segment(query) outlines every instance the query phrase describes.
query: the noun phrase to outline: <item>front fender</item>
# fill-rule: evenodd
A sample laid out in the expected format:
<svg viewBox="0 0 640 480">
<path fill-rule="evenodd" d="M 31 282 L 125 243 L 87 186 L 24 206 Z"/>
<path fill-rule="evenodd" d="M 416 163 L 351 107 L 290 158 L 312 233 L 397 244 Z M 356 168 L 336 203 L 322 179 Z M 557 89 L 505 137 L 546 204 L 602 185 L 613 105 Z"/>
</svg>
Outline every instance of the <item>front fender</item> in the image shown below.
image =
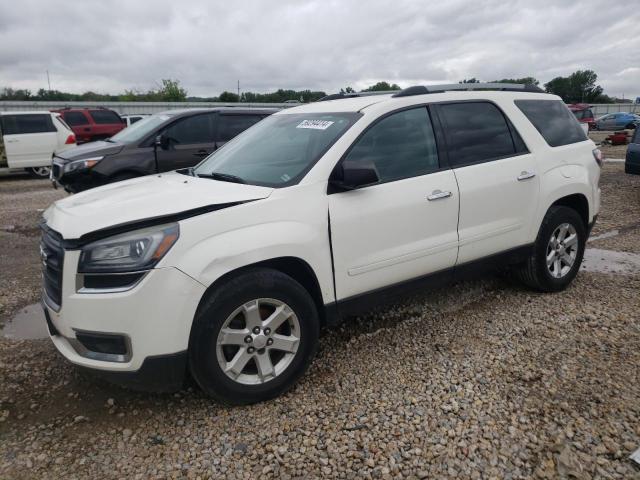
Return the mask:
<svg viewBox="0 0 640 480">
<path fill-rule="evenodd" d="M 317 278 L 325 304 L 335 300 L 333 286 L 328 231 L 328 224 L 323 226 L 291 221 L 273 221 L 248 226 L 224 232 L 205 238 L 190 246 L 180 259 L 179 268 L 205 286 L 208 287 L 225 274 L 249 265 L 280 257 L 296 257 L 306 262 L 313 270 Z"/>
</svg>

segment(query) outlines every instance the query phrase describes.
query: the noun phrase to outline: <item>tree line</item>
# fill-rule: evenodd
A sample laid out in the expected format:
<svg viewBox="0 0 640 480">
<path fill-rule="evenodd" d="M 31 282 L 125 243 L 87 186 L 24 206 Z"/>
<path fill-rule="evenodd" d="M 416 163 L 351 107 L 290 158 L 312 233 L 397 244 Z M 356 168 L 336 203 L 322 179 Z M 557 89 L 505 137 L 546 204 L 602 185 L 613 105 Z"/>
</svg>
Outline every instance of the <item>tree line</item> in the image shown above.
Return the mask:
<svg viewBox="0 0 640 480">
<path fill-rule="evenodd" d="M 93 101 L 180 102 L 191 101 L 271 103 L 281 103 L 291 99 L 305 103 L 316 101 L 327 95 L 324 91 L 281 89 L 268 93 L 241 92 L 239 96 L 236 92 L 225 91 L 216 97 L 203 97 L 189 96 L 187 91 L 182 87 L 179 80 L 163 79 L 154 88 L 144 91 L 133 89 L 124 91 L 124 93 L 112 95 L 89 91 L 79 94 L 41 88 L 34 94 L 30 90 L 6 88 L 0 89 L 0 100 L 55 101 Z M 626 102 L 631 100 L 622 100 L 603 94 L 603 88 L 597 84 L 597 74 L 591 70 L 579 70 L 565 77 L 559 76 L 552 79 L 543 86 L 546 92 L 558 95 L 567 103 L 607 103 Z M 398 84 L 381 81 L 361 91 L 389 91 L 402 89 Z M 538 86 L 540 82 L 533 76 L 519 78 L 507 78 L 491 81 L 503 83 L 526 83 Z M 458 83 L 477 83 L 481 81 L 473 77 L 468 79 L 463 79 Z M 340 89 L 341 93 L 351 93 L 356 91 L 348 86 Z"/>
</svg>

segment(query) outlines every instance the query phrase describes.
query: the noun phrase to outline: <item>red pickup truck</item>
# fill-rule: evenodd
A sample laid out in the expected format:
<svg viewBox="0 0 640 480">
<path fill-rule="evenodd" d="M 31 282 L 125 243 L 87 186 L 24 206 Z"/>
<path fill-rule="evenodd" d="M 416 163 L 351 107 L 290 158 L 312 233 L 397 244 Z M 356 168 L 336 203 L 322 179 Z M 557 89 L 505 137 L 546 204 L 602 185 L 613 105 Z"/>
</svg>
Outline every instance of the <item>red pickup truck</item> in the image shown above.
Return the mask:
<svg viewBox="0 0 640 480">
<path fill-rule="evenodd" d="M 66 108 L 54 111 L 61 114 L 64 120 L 70 127 L 76 136 L 77 143 L 81 143 L 109 138 L 125 128 L 126 124 L 116 112 L 105 108 Z"/>
</svg>

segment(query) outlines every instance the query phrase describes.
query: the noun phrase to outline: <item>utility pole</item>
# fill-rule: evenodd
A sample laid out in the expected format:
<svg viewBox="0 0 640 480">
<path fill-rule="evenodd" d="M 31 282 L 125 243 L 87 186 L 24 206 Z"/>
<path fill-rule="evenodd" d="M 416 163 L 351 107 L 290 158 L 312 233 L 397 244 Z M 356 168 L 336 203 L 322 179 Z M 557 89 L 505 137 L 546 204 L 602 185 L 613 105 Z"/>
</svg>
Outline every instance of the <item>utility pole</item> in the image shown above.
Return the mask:
<svg viewBox="0 0 640 480">
<path fill-rule="evenodd" d="M 48 86 L 49 91 L 51 91 L 51 87 L 49 73 L 48 68 L 46 71 L 47 76 Z"/>
<path fill-rule="evenodd" d="M 238 101 L 240 101 L 240 82 L 238 79 L 237 83 L 237 87 Z"/>
</svg>

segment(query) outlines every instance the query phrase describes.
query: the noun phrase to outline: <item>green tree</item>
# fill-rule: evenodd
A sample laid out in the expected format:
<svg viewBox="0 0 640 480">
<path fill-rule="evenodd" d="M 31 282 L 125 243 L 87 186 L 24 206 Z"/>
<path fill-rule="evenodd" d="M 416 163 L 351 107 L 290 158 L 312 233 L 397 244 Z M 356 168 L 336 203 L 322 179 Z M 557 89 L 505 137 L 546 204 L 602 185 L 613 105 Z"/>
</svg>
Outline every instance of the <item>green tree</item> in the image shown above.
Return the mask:
<svg viewBox="0 0 640 480">
<path fill-rule="evenodd" d="M 530 84 L 538 86 L 539 82 L 535 77 L 529 76 L 530 77 L 516 78 L 506 78 L 498 80 L 495 80 L 491 83 L 503 83 L 526 84 Z"/>
<path fill-rule="evenodd" d="M 480 83 L 480 80 L 479 80 L 474 77 L 468 79 L 464 79 L 458 82 L 459 84 L 472 83 Z"/>
<path fill-rule="evenodd" d="M 220 94 L 220 95 L 218 99 L 220 102 L 227 102 L 231 103 L 240 101 L 237 94 L 232 92 L 225 91 Z"/>
<path fill-rule="evenodd" d="M 381 81 L 371 86 L 367 88 L 366 88 L 362 90 L 366 92 L 371 91 L 382 91 L 401 90 L 401 87 L 395 83 L 391 84 L 385 81 Z"/>
<path fill-rule="evenodd" d="M 355 93 L 355 91 L 352 87 L 348 86 L 345 88 L 341 88 L 340 93 Z"/>
<path fill-rule="evenodd" d="M 187 91 L 180 86 L 179 80 L 165 79 L 161 79 L 162 85 L 158 92 L 163 101 L 176 102 L 182 102 L 186 101 L 187 95 Z"/>
<path fill-rule="evenodd" d="M 603 94 L 603 88 L 596 84 L 597 78 L 597 74 L 591 70 L 579 70 L 566 77 L 555 77 L 544 85 L 546 92 L 558 95 L 567 103 L 595 103 L 599 102 L 606 103 L 611 98 Z"/>
</svg>

